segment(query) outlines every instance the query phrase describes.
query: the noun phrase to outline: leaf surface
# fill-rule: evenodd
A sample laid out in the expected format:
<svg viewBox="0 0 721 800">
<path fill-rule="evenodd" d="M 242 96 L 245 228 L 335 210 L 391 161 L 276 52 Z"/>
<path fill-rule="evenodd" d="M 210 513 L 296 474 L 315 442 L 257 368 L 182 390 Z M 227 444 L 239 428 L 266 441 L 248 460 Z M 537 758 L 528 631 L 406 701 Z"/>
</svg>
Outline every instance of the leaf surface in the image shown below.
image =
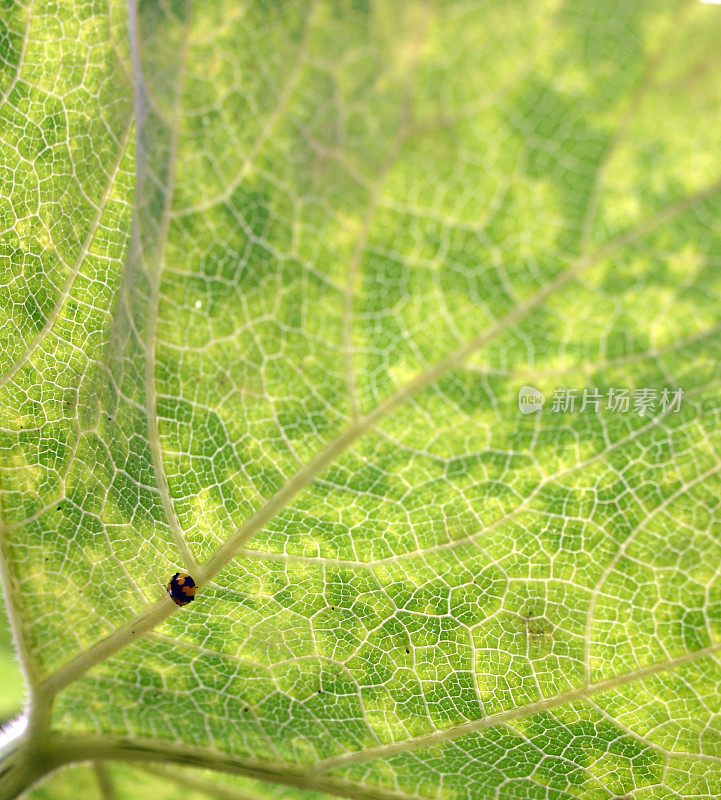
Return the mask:
<svg viewBox="0 0 721 800">
<path fill-rule="evenodd" d="M 721 295 L 719 8 L 698 3 L 488 2 L 131 2 L 65 4 L 40 1 L 8 8 L 2 63 L 2 169 L 11 203 L 4 209 L 0 363 L 0 447 L 4 582 L 33 702 L 26 742 L 40 741 L 59 763 L 93 759 L 170 761 L 359 798 L 712 798 L 721 794 L 721 548 L 719 544 L 719 299 Z M 616 387 L 657 393 L 652 412 L 609 410 L 605 397 Z M 192 574 L 200 587 L 192 606 L 174 607 L 163 588 L 177 570 Z M 520 414 L 517 393 L 530 384 L 548 398 L 540 414 Z M 558 387 L 579 390 L 574 411 L 553 410 Z M 605 395 L 598 413 L 581 409 L 583 389 Z M 660 408 L 662 392 L 683 389 L 681 408 Z M 260 791 L 237 779 L 234 791 Z"/>
</svg>

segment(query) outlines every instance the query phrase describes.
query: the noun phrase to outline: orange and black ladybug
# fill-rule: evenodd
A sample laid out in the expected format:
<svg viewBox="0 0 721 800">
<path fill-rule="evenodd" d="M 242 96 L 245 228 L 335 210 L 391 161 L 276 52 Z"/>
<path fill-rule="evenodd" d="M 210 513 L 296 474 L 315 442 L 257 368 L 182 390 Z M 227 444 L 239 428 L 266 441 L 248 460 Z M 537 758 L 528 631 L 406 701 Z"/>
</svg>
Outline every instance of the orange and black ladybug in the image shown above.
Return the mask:
<svg viewBox="0 0 721 800">
<path fill-rule="evenodd" d="M 167 590 L 172 600 L 179 606 L 184 606 L 193 601 L 196 593 L 196 584 L 192 577 L 188 574 L 177 572 L 171 579 L 167 586 Z"/>
</svg>

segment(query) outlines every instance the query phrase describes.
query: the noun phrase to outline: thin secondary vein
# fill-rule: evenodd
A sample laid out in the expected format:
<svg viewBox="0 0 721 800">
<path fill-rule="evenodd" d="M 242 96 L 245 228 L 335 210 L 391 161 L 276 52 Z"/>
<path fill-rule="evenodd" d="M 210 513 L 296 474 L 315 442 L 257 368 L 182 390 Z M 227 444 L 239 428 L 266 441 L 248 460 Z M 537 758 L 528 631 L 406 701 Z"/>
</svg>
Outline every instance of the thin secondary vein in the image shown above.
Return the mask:
<svg viewBox="0 0 721 800">
<path fill-rule="evenodd" d="M 721 764 L 721 757 L 699 752 L 695 753 L 691 751 L 671 750 L 658 744 L 653 741 L 646 735 L 641 735 L 612 715 L 593 700 L 589 698 L 586 704 L 592 707 L 602 716 L 629 736 L 640 742 L 645 746 L 650 748 L 662 756 L 666 760 L 673 758 L 682 758 L 694 760 L 711 762 Z"/>
<path fill-rule="evenodd" d="M 127 123 L 116 159 L 111 169 L 109 179 L 87 233 L 73 266 L 67 277 L 59 296 L 54 306 L 41 329 L 21 354 L 0 378 L 0 387 L 5 386 L 28 360 L 50 331 L 55 323 L 65 303 L 69 296 L 73 285 L 88 254 L 108 202 L 129 143 L 134 121 L 132 114 Z"/>
<path fill-rule="evenodd" d="M 592 635 L 595 619 L 596 604 L 603 588 L 613 571 L 635 540 L 639 532 L 643 530 L 652 519 L 664 510 L 681 496 L 686 494 L 691 488 L 718 473 L 721 468 L 718 464 L 703 472 L 690 481 L 681 485 L 645 516 L 642 522 L 635 526 L 629 533 L 607 565 L 591 590 L 590 598 L 586 616 L 584 658 L 585 681 L 590 683 L 592 667 Z"/>
<path fill-rule="evenodd" d="M 385 183 L 399 156 L 402 147 L 410 131 L 412 86 L 415 82 L 415 69 L 411 66 L 418 61 L 422 41 L 425 37 L 428 27 L 428 18 L 416 33 L 413 42 L 409 71 L 411 78 L 404 92 L 400 124 L 377 176 L 370 189 L 370 198 L 348 266 L 344 296 L 343 340 L 345 357 L 346 379 L 351 418 L 355 423 L 361 415 L 357 375 L 355 364 L 355 350 L 353 340 L 353 331 L 355 311 L 355 297 L 358 272 L 367 244 L 372 224 L 377 212 Z"/>
<path fill-rule="evenodd" d="M 526 704 L 471 721 L 451 726 L 419 737 L 374 748 L 348 753 L 327 759 L 318 763 L 315 768 L 317 772 L 323 772 L 378 758 L 383 758 L 439 743 L 456 739 L 461 736 L 510 721 L 526 717 L 632 683 L 658 673 L 669 671 L 703 658 L 712 656 L 721 649 L 721 640 L 703 649 L 661 662 L 655 663 L 631 672 L 609 678 L 591 685 L 584 685 L 535 702 Z"/>
<path fill-rule="evenodd" d="M 592 230 L 596 219 L 607 170 L 614 156 L 627 138 L 630 127 L 648 93 L 653 87 L 659 69 L 667 52 L 669 43 L 678 29 L 679 21 L 675 14 L 661 46 L 647 61 L 641 79 L 629 98 L 628 106 L 598 166 L 581 224 L 581 249 L 586 250 L 591 240 Z M 687 2 L 686 9 L 691 5 Z"/>
<path fill-rule="evenodd" d="M 673 413 L 670 409 L 647 420 L 649 421 L 625 436 L 609 444 L 584 460 L 543 476 L 524 499 L 509 511 L 487 526 L 459 538 L 382 558 L 373 562 L 373 567 L 438 552 L 451 551 L 474 542 L 481 536 L 486 536 L 515 518 L 524 511 L 532 508 L 532 504 L 546 486 L 564 477 L 589 467 L 625 445 L 632 443 L 658 425 L 669 414 Z M 693 392 L 686 392 L 685 399 L 691 398 Z M 708 384 L 702 388 L 708 390 L 711 386 Z"/>
<path fill-rule="evenodd" d="M 21 76 L 27 50 L 27 46 L 29 39 L 32 15 L 35 0 L 31 0 L 27 8 L 24 32 L 20 51 L 18 55 L 18 64 L 12 79 L 0 98 L 0 107 L 3 106 L 19 81 Z"/>
<path fill-rule="evenodd" d="M 642 361 L 656 359 L 668 354 L 676 353 L 690 345 L 717 335 L 721 330 L 721 323 L 716 323 L 708 327 L 703 328 L 685 337 L 676 338 L 664 344 L 614 357 L 608 357 L 549 368 L 535 368 L 522 365 L 511 368 L 501 368 L 468 366 L 467 369 L 475 374 L 504 377 L 510 381 L 539 379 L 579 372 L 591 374 L 614 367 Z"/>
<path fill-rule="evenodd" d="M 371 197 L 365 217 L 351 257 L 348 266 L 344 296 L 343 337 L 346 373 L 346 381 L 351 417 L 354 422 L 360 417 L 360 407 L 357 377 L 355 365 L 355 351 L 353 341 L 354 311 L 357 274 L 359 265 L 366 247 L 371 224 L 375 214 L 385 177 L 387 173 L 383 173 L 372 189 Z"/>
<path fill-rule="evenodd" d="M 272 133 L 276 125 L 282 116 L 297 85 L 305 65 L 305 59 L 308 41 L 312 30 L 316 7 L 316 3 L 312 2 L 307 17 L 302 40 L 299 46 L 295 64 L 280 94 L 277 104 L 266 120 L 257 138 L 253 144 L 239 171 L 222 192 L 215 196 L 201 201 L 191 206 L 170 211 L 170 215 L 175 218 L 186 216 L 208 210 L 229 199 L 250 172 L 258 154 Z"/>
<path fill-rule="evenodd" d="M 166 519 L 186 570 L 195 573 L 196 561 L 186 541 L 171 498 L 163 459 L 157 414 L 157 389 L 155 376 L 158 316 L 161 278 L 164 265 L 175 179 L 180 121 L 182 110 L 182 99 L 189 42 L 190 16 L 190 2 L 186 7 L 186 17 L 182 51 L 180 55 L 167 167 L 167 174 L 163 205 L 158 232 L 158 248 L 153 269 L 149 271 L 150 293 L 145 345 L 145 374 L 144 378 L 149 445 L 158 489 Z"/>
</svg>

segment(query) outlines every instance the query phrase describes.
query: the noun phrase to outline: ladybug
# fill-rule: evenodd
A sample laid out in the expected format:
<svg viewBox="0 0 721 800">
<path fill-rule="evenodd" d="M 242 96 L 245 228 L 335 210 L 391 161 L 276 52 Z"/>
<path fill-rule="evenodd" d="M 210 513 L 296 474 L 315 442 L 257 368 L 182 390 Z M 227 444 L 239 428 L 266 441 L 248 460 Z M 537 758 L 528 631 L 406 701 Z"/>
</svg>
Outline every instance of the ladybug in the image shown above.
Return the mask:
<svg viewBox="0 0 721 800">
<path fill-rule="evenodd" d="M 184 606 L 193 601 L 196 593 L 196 584 L 192 577 L 188 574 L 177 572 L 170 580 L 167 586 L 168 593 L 173 601 L 179 606 Z"/>
</svg>

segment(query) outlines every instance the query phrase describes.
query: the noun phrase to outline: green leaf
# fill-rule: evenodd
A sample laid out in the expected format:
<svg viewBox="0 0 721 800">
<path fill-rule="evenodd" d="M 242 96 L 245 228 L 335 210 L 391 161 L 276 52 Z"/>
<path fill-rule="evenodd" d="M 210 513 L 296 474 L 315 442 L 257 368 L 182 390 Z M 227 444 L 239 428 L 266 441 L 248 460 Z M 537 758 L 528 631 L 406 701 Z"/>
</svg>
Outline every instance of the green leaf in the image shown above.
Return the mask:
<svg viewBox="0 0 721 800">
<path fill-rule="evenodd" d="M 719 136 L 721 9 L 697 2 L 556 0 L 399 2 L 133 0 L 66 3 L 29 0 L 3 6 L 0 170 L 3 178 L 0 338 L 0 485 L 3 587 L 30 696 L 26 730 L 7 743 L 0 769 L 0 798 L 14 797 L 60 766 L 95 762 L 52 777 L 35 796 L 163 797 L 175 774 L 201 797 L 510 798 L 517 800 L 715 798 L 721 795 L 721 546 L 720 542 L 721 170 Z M 177 607 L 164 589 L 175 572 L 189 572 L 199 587 L 194 603 Z M 652 410 L 608 408 L 609 391 L 655 392 Z M 520 414 L 519 389 L 534 388 L 548 398 L 541 412 Z M 558 410 L 557 389 L 579 390 L 574 410 Z M 598 410 L 581 407 L 584 388 L 604 396 Z M 681 404 L 665 408 L 660 397 L 679 388 Z"/>
</svg>

